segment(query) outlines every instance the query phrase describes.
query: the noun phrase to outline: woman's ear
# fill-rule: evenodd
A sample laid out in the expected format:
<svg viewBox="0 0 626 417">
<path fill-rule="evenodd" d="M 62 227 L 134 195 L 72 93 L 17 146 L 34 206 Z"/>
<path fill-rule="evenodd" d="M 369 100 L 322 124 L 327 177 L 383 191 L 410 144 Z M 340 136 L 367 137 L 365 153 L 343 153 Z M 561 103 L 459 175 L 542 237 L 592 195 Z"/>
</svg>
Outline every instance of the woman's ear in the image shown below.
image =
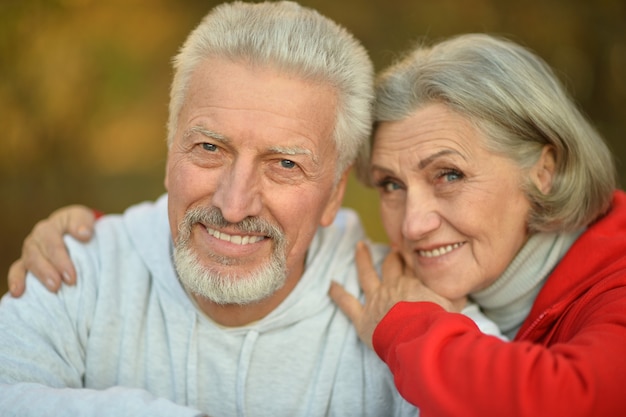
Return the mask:
<svg viewBox="0 0 626 417">
<path fill-rule="evenodd" d="M 550 145 L 545 145 L 542 150 L 542 152 L 538 160 L 531 170 L 531 179 L 535 185 L 543 194 L 547 194 L 551 190 L 556 168 L 556 161 L 554 148 Z"/>
</svg>

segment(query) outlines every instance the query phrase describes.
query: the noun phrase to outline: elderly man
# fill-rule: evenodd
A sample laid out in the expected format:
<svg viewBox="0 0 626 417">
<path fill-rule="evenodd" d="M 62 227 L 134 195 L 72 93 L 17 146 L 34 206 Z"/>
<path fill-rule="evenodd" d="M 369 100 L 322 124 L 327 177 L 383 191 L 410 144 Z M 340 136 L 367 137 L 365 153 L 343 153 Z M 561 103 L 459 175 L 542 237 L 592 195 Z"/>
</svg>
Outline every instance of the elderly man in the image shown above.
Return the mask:
<svg viewBox="0 0 626 417">
<path fill-rule="evenodd" d="M 353 263 L 353 245 L 364 236 L 355 214 L 339 211 L 348 169 L 369 134 L 373 69 L 365 50 L 351 35 L 331 21 L 291 2 L 255 4 L 235 3 L 217 6 L 190 35 L 176 58 L 170 106 L 166 187 L 169 193 L 155 202 L 131 207 L 121 216 L 104 217 L 98 224 L 94 240 L 85 246 L 69 239 L 67 243 L 79 273 L 78 283 L 53 295 L 32 281 L 22 299 L 4 298 L 0 310 L 0 415 L 125 415 L 228 416 L 414 415 L 417 411 L 398 398 L 385 365 L 359 341 L 348 321 L 333 307 L 326 294 L 332 277 L 357 290 Z"/>
<path fill-rule="evenodd" d="M 417 415 L 417 410 L 398 397 L 386 366 L 358 338 L 353 328 L 326 295 L 333 278 L 357 295 L 358 287 L 353 253 L 356 242 L 366 238 L 355 214 L 340 208 L 349 168 L 367 140 L 371 124 L 372 66 L 363 47 L 345 30 L 315 12 L 287 2 L 254 4 L 236 3 L 217 6 L 190 35 L 176 59 L 168 128 L 167 195 L 154 202 L 131 207 L 122 216 L 106 216 L 97 223 L 94 239 L 87 244 L 66 240 L 78 273 L 77 286 L 66 286 L 54 295 L 32 278 L 23 298 L 3 297 L 0 313 L 0 415 L 61 415 L 292 416 L 366 416 Z M 375 250 L 376 262 L 382 257 L 382 250 Z"/>
</svg>

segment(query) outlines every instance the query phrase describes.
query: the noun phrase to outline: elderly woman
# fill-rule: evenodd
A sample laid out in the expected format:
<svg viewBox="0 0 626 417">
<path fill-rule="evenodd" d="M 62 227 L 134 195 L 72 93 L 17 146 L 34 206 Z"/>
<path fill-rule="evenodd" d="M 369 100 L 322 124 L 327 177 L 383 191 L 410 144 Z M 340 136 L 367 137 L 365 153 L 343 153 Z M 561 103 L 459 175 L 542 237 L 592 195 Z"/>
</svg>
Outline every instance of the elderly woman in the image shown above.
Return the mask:
<svg viewBox="0 0 626 417">
<path fill-rule="evenodd" d="M 484 35 L 463 35 L 429 47 L 420 47 L 380 76 L 369 177 L 380 193 L 382 220 L 394 250 L 383 265 L 381 281 L 364 244 L 356 250 L 360 276 L 366 300 L 364 305 L 336 284 L 330 295 L 354 322 L 364 342 L 373 347 L 392 370 L 401 395 L 421 409 L 421 416 L 626 416 L 626 270 L 626 194 L 615 190 L 615 169 L 608 148 L 577 109 L 544 61 L 514 43 Z M 52 278 L 50 288 L 60 284 L 58 270 L 71 270 L 65 256 L 37 257 L 39 238 L 56 235 L 58 246 L 48 246 L 47 252 L 62 251 L 61 230 L 77 230 L 78 225 L 91 222 L 91 213 L 77 210 L 57 212 L 52 221 L 42 223 L 25 246 L 30 264 Z M 458 312 L 470 301 L 477 303 L 512 341 L 482 334 L 471 320 Z M 13 293 L 23 290 L 23 261 L 18 261 L 12 268 Z"/>
<path fill-rule="evenodd" d="M 367 298 L 364 306 L 336 285 L 330 294 L 354 322 L 363 340 L 371 345 L 392 370 L 400 394 L 420 408 L 423 416 L 625 416 L 626 408 L 626 194 L 615 190 L 615 168 L 606 145 L 577 109 L 545 62 L 515 43 L 485 35 L 464 35 L 427 47 L 419 47 L 380 76 L 377 84 L 376 127 L 372 145 L 371 182 L 379 190 L 382 220 L 392 246 L 397 249 L 386 261 L 380 282 L 363 248 L 359 249 L 361 283 Z M 480 333 L 474 324 L 458 313 L 468 298 L 477 303 L 512 341 L 506 342 Z"/>
</svg>

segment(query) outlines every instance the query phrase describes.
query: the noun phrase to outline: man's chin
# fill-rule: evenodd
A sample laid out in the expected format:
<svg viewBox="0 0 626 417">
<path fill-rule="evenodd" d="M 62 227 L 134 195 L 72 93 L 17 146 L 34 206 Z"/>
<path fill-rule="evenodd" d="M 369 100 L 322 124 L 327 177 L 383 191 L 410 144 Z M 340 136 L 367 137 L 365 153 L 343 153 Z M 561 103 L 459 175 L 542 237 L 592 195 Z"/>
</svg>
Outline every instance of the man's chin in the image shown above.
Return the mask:
<svg viewBox="0 0 626 417">
<path fill-rule="evenodd" d="M 186 290 L 212 302 L 219 304 L 235 304 L 242 305 L 256 303 L 269 297 L 284 285 L 286 277 L 282 263 L 274 260 L 252 270 L 243 268 L 239 266 L 213 265 L 209 267 L 203 266 L 189 249 L 175 250 L 175 263 L 179 278 Z"/>
<path fill-rule="evenodd" d="M 200 299 L 221 306 L 225 307 L 230 306 L 252 306 L 256 304 L 260 303 L 264 300 L 269 298 L 274 293 L 264 296 L 259 295 L 256 297 L 230 297 L 218 296 L 213 292 L 196 292 L 190 289 L 187 289 L 188 292 L 196 298 L 196 300 Z"/>
<path fill-rule="evenodd" d="M 236 279 L 212 276 L 203 276 L 186 279 L 182 275 L 180 278 L 183 285 L 187 290 L 195 295 L 217 304 L 224 305 L 228 305 L 232 304 L 241 305 L 255 304 L 271 296 L 284 285 L 284 279 L 279 279 L 266 277 L 262 279 L 255 277 L 236 278 Z"/>
</svg>

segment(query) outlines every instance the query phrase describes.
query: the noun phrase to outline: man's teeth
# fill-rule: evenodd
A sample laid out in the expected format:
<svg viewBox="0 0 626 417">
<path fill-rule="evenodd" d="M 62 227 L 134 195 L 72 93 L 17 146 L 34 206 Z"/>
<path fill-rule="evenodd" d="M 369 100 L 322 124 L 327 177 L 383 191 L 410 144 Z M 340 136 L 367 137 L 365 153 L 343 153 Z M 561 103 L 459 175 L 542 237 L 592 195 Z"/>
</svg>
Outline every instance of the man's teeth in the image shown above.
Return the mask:
<svg viewBox="0 0 626 417">
<path fill-rule="evenodd" d="M 421 256 L 423 256 L 428 258 L 440 256 L 448 253 L 455 249 L 460 247 L 464 243 L 454 243 L 456 244 L 449 245 L 434 249 L 435 250 L 419 250 L 418 253 Z"/>
<path fill-rule="evenodd" d="M 221 240 L 240 245 L 244 245 L 256 243 L 264 239 L 264 236 L 251 236 L 231 235 L 224 233 L 218 231 L 207 227 L 206 229 L 210 235 Z"/>
</svg>

